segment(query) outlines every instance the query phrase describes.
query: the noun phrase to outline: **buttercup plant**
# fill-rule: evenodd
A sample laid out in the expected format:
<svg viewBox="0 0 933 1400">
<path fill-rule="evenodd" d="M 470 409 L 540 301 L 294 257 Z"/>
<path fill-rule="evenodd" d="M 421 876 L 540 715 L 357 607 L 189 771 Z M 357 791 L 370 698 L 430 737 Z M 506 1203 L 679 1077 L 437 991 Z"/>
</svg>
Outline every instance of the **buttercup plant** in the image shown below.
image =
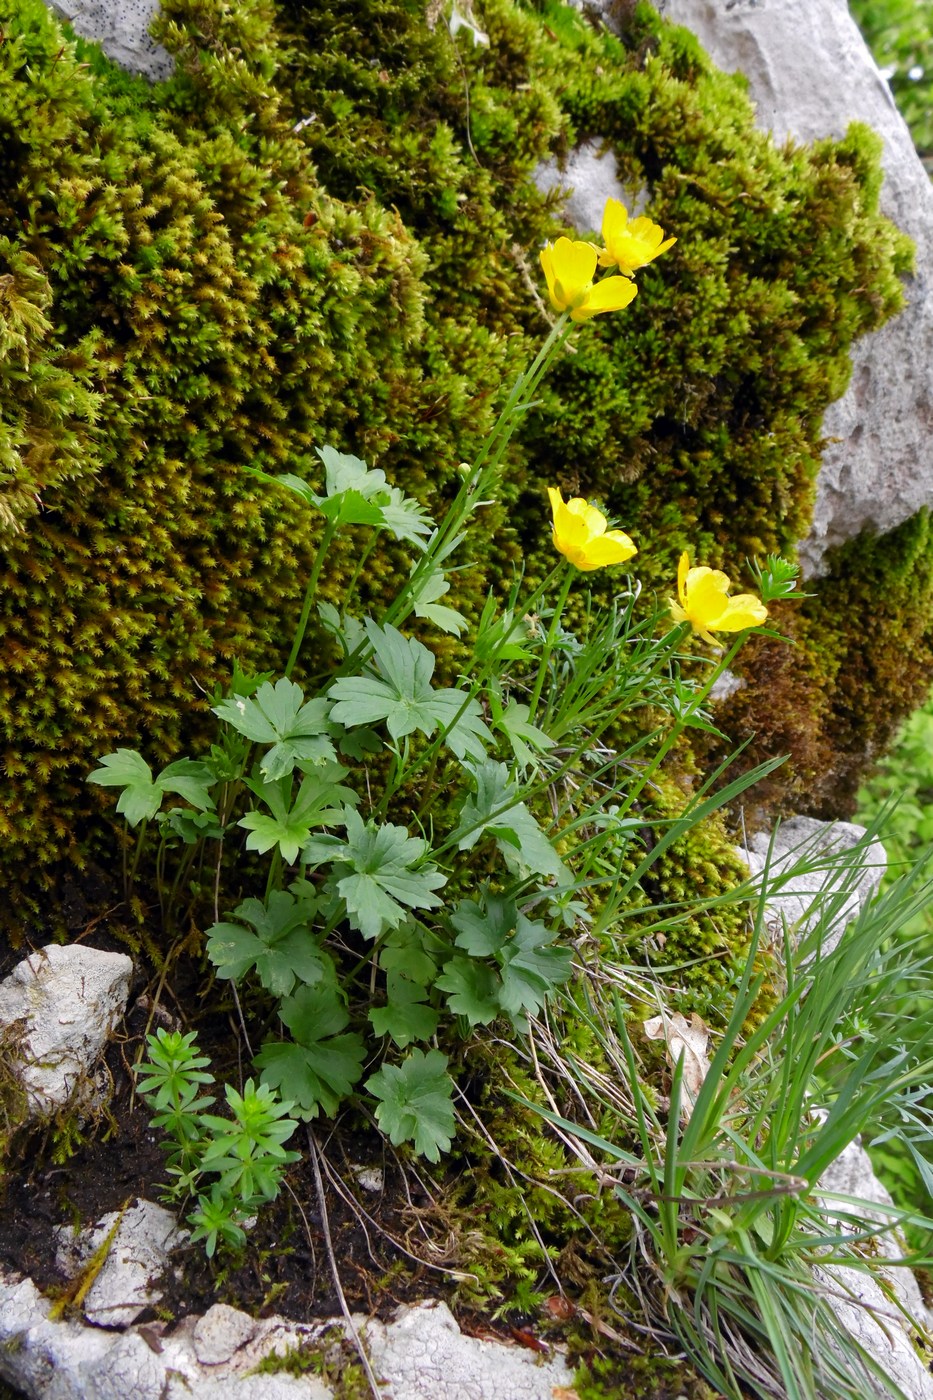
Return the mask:
<svg viewBox="0 0 933 1400">
<path fill-rule="evenodd" d="M 182 857 L 171 888 L 175 899 L 203 858 L 215 893 L 214 921 L 206 932 L 206 953 L 217 977 L 261 994 L 275 1012 L 253 1060 L 262 1080 L 240 1096 L 266 1110 L 278 1148 L 293 1120 L 333 1114 L 362 1085 L 383 1131 L 436 1162 L 456 1132 L 450 1059 L 458 1038 L 501 1019 L 519 1036 L 574 972 L 570 939 L 606 926 L 621 906 L 620 863 L 641 794 L 688 724 L 703 724 L 700 707 L 720 665 L 700 687 L 678 678 L 684 628 L 673 626 L 664 605 L 645 606 L 631 581 L 607 615 L 591 617 L 579 636 L 562 625 L 564 606 L 579 574 L 625 565 L 637 548 L 597 507 L 550 488 L 555 550 L 563 557 L 539 586 L 489 600 L 475 629 L 446 600 L 452 563 L 470 539 L 470 517 L 496 491 L 504 450 L 555 355 L 581 320 L 628 305 L 636 291 L 628 275 L 593 281 L 599 255 L 591 243 L 560 238 L 541 255 L 552 303 L 561 313 L 531 367 L 516 380 L 493 430 L 440 524 L 361 459 L 325 446 L 318 453 L 324 480 L 316 487 L 294 476 L 259 477 L 298 496 L 324 522 L 284 676 L 247 676 L 236 668 L 228 693 L 213 697 L 219 737 L 205 757 L 177 761 L 157 776 L 134 750 L 107 755 L 89 781 L 123 788 L 117 807 L 141 836 L 128 874 L 135 874 L 148 830 L 158 833 L 157 867 L 163 877 L 173 853 Z M 224 1204 L 238 1192 L 252 1202 L 275 1194 L 286 1157 L 276 1152 L 274 1169 L 246 1168 L 225 1127 L 191 1103 L 157 1100 L 179 1173 L 220 1172 L 216 1188 L 200 1197 L 198 1228 L 209 1249 L 237 1239 L 238 1219 Z M 339 608 L 317 600 L 317 584 L 334 540 L 346 529 L 371 531 L 362 559 L 387 535 L 414 555 L 392 602 L 378 618 L 358 612 L 356 573 Z M 337 662 L 308 689 L 295 680 L 314 612 L 336 649 Z M 462 674 L 449 685 L 435 682 L 436 654 L 404 626 L 413 618 L 415 627 L 461 636 Z M 620 752 L 611 747 L 618 716 L 645 714 L 644 733 Z M 190 1148 L 187 1109 L 219 1146 Z M 669 247 L 635 221 L 656 256 Z M 727 801 L 736 785 L 704 803 L 704 813 Z M 749 606 L 738 641 L 760 618 Z M 239 1123 L 243 1105 L 228 1088 L 230 1108 Z M 150 1068 L 144 1092 L 162 1093 Z M 660 831 L 652 851 L 667 849 Z"/>
</svg>

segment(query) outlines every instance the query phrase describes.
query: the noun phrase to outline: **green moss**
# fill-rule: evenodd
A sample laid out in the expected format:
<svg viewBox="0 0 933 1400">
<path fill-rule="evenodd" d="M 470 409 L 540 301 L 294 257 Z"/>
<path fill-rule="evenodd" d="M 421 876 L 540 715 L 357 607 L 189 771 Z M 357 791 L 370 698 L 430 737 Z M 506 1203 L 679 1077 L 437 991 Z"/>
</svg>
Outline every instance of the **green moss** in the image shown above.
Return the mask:
<svg viewBox="0 0 933 1400">
<path fill-rule="evenodd" d="M 255 487 L 244 466 L 314 475 L 313 447 L 329 442 L 373 460 L 439 511 L 495 411 L 498 390 L 546 329 L 535 248 L 556 230 L 553 201 L 534 187 L 534 167 L 588 136 L 608 141 L 624 179 L 679 241 L 664 261 L 646 270 L 632 309 L 588 324 L 512 450 L 500 507 L 484 512 L 472 545 L 478 566 L 458 576 L 462 607 L 474 609 L 490 578 L 509 574 L 521 549 L 532 578 L 550 561 L 541 499 L 547 481 L 604 498 L 638 538 L 642 579 L 664 585 L 684 544 L 711 565 L 793 545 L 807 523 L 823 409 L 847 382 L 850 342 L 897 310 L 908 245 L 878 213 L 878 145 L 864 129 L 807 150 L 775 146 L 755 128 L 741 82 L 715 72 L 693 39 L 637 6 L 621 39 L 568 14 L 495 0 L 476 8 L 489 48 L 452 39 L 441 19 L 432 28 L 418 0 L 333 0 L 325 7 L 284 0 L 167 0 L 158 35 L 177 54 L 178 76 L 150 90 L 97 57 L 83 66 L 42 4 L 0 0 L 0 132 L 5 156 L 0 185 L 0 494 L 7 520 L 0 598 L 0 729 L 7 780 L 0 815 L 4 860 L 43 868 L 57 856 L 82 861 L 95 802 L 83 780 L 100 753 L 130 743 L 158 762 L 196 741 L 206 710 L 199 698 L 236 655 L 247 665 L 276 666 L 286 651 L 317 529 L 286 498 Z M 674 894 L 717 859 L 694 849 L 665 878 Z M 367 585 L 375 605 L 393 584 L 399 558 L 376 556 Z M 325 591 L 339 598 L 355 550 L 349 542 L 330 568 Z M 831 663 L 813 661 L 813 706 L 828 706 Z M 840 645 L 854 666 L 860 633 Z"/>
<path fill-rule="evenodd" d="M 866 769 L 889 745 L 904 715 L 917 707 L 928 694 L 933 665 L 933 530 L 928 512 L 923 511 L 883 537 L 865 533 L 828 555 L 829 570 L 813 596 L 791 616 L 779 615 L 779 623 L 797 637 L 793 648 L 766 641 L 754 642 L 746 663 L 757 684 L 735 694 L 721 716 L 724 729 L 734 738 L 754 735 L 754 743 L 742 758 L 749 763 L 784 752 L 795 755 L 789 775 L 752 794 L 753 801 L 828 818 L 849 814 L 854 809 L 858 787 Z"/>
<path fill-rule="evenodd" d="M 628 1355 L 623 1363 L 616 1357 L 596 1356 L 580 1365 L 575 1376 L 574 1388 L 579 1400 L 613 1400 L 622 1394 L 629 1400 L 687 1400 L 720 1400 L 719 1394 L 695 1374 L 685 1361 L 660 1354 Z"/>
</svg>

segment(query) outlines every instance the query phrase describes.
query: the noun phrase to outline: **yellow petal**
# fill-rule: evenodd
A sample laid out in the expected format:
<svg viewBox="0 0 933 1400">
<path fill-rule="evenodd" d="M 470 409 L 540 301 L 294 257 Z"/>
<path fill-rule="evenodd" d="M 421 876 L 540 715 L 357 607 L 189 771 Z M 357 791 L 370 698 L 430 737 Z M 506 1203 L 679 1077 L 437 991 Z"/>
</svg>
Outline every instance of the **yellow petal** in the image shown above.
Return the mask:
<svg viewBox="0 0 933 1400">
<path fill-rule="evenodd" d="M 570 312 L 573 321 L 582 321 L 602 312 L 625 309 L 637 294 L 637 285 L 624 276 L 604 278 L 589 290 L 582 304 Z"/>
<path fill-rule="evenodd" d="M 689 570 L 689 555 L 685 550 L 681 555 L 678 567 L 678 573 L 677 584 L 681 610 L 686 608 L 687 599 L 686 596 L 686 582 Z M 680 621 L 687 620 L 685 611 L 677 620 Z"/>
<path fill-rule="evenodd" d="M 594 538 L 588 544 L 583 552 L 584 562 L 579 563 L 578 567 L 585 571 L 592 571 L 596 569 L 626 563 L 637 551 L 636 547 L 629 537 L 620 531 L 612 531 Z"/>
<path fill-rule="evenodd" d="M 686 584 L 687 602 L 686 609 L 694 625 L 698 628 L 716 627 L 719 619 L 726 611 L 728 601 L 727 594 L 729 583 L 727 576 L 719 571 L 698 567 L 689 571 Z"/>
<path fill-rule="evenodd" d="M 606 531 L 607 523 L 607 518 L 597 507 L 593 506 L 583 498 L 575 498 L 568 504 L 568 508 L 578 518 L 584 527 L 588 536 L 596 536 L 601 535 Z"/>
<path fill-rule="evenodd" d="M 716 624 L 717 630 L 734 632 L 761 625 L 766 621 L 768 614 L 766 606 L 755 595 L 738 595 L 728 600 L 726 609 Z"/>
<path fill-rule="evenodd" d="M 606 521 L 602 513 L 582 498 L 576 497 L 565 503 L 559 520 L 555 525 L 556 532 L 570 544 L 583 544 L 593 536 L 605 530 Z"/>
<path fill-rule="evenodd" d="M 628 221 L 628 212 L 621 202 L 613 198 L 608 198 L 605 206 L 601 229 L 603 240 L 607 245 L 624 230 Z"/>
<path fill-rule="evenodd" d="M 574 241 L 561 236 L 551 248 L 551 263 L 554 277 L 556 298 L 563 302 L 563 308 L 571 307 L 582 301 L 595 272 L 597 260 L 597 251 L 590 243 L 583 241 Z"/>
</svg>

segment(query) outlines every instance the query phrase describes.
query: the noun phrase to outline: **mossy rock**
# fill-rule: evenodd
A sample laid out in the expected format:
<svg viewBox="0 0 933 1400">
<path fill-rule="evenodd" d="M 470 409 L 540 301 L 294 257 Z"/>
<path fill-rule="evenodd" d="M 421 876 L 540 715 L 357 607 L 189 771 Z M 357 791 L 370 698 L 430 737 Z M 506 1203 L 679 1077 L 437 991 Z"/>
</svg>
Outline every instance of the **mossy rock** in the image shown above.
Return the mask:
<svg viewBox="0 0 933 1400">
<path fill-rule="evenodd" d="M 439 513 L 495 411 L 499 392 L 547 328 L 535 250 L 560 227 L 532 177 L 538 163 L 595 134 L 610 143 L 623 175 L 679 243 L 644 275 L 632 309 L 585 326 L 510 453 L 499 506 L 484 513 L 471 543 L 478 566 L 457 577 L 462 607 L 474 610 L 489 582 L 510 577 L 521 552 L 531 578 L 550 563 L 544 485 L 599 495 L 637 537 L 642 580 L 665 588 L 680 548 L 740 575 L 744 556 L 791 548 L 808 523 L 823 408 L 847 383 L 850 343 L 898 309 L 908 245 L 878 213 L 878 141 L 864 129 L 808 149 L 775 146 L 757 130 L 740 80 L 716 72 L 691 36 L 637 6 L 620 38 L 562 6 L 490 0 L 475 10 L 490 47 L 455 39 L 417 0 L 330 0 L 329 4 L 168 0 L 157 35 L 177 56 L 177 76 L 152 88 L 121 73 L 85 44 L 76 52 L 38 0 L 0 0 L 0 137 L 6 154 L 0 184 L 0 498 L 5 519 L 0 704 L 6 775 L 0 829 L 10 870 L 84 859 L 97 801 L 84 782 L 100 754 L 127 743 L 158 763 L 199 742 L 210 692 L 236 655 L 247 667 L 282 664 L 316 538 L 316 525 L 285 497 L 257 484 L 245 467 L 315 476 L 314 448 L 329 443 L 364 456 Z M 385 554 L 366 581 L 373 605 L 391 588 L 401 561 Z M 328 571 L 326 595 L 339 597 L 355 555 L 350 541 Z M 813 661 L 815 703 L 827 705 L 834 667 Z M 854 621 L 843 651 L 855 661 L 861 633 Z"/>
</svg>

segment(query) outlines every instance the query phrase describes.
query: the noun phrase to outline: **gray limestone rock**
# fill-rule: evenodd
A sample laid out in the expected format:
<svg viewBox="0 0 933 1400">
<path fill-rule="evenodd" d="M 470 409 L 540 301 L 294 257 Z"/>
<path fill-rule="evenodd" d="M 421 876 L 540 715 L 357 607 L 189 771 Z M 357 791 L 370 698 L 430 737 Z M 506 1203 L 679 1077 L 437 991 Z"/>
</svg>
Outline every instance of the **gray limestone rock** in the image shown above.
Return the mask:
<svg viewBox="0 0 933 1400">
<path fill-rule="evenodd" d="M 541 163 L 533 173 L 535 184 L 543 193 L 558 188 L 562 191 L 562 209 L 565 220 L 580 232 L 599 231 L 607 197 L 615 198 L 626 204 L 631 212 L 638 204 L 618 180 L 616 156 L 598 142 L 589 140 L 572 150 L 563 166 L 552 160 Z"/>
<path fill-rule="evenodd" d="M 120 1216 L 117 1211 L 103 1217 L 95 1226 L 76 1235 L 69 1227 L 62 1227 L 55 1265 L 67 1276 L 74 1278 L 104 1243 L 116 1224 L 116 1231 L 103 1264 L 84 1301 L 84 1315 L 88 1322 L 100 1327 L 124 1327 L 134 1322 L 143 1310 L 157 1302 L 162 1297 L 156 1281 L 167 1265 L 170 1251 L 187 1238 L 187 1233 L 178 1229 L 174 1215 L 163 1207 L 145 1200 L 138 1200 Z"/>
<path fill-rule="evenodd" d="M 386 1325 L 371 1320 L 365 1327 L 365 1337 L 376 1373 L 388 1382 L 393 1400 L 483 1400 L 552 1400 L 555 1389 L 572 1386 L 572 1374 L 562 1356 L 544 1359 L 530 1352 L 464 1336 L 444 1303 L 425 1303 L 400 1309 L 393 1323 Z"/>
<path fill-rule="evenodd" d="M 133 962 L 127 955 L 108 953 L 81 945 L 61 946 L 51 945 L 25 958 L 0 985 L 0 1028 L 13 1061 L 14 1071 L 27 1097 L 31 1117 L 42 1119 L 67 1106 L 78 1106 L 94 1097 L 95 1087 L 90 1079 L 97 1061 L 115 1025 L 125 1010 Z"/>
<path fill-rule="evenodd" d="M 202 1318 L 188 1318 L 170 1333 L 152 1326 L 110 1331 L 66 1321 L 49 1321 L 50 1304 L 29 1281 L 0 1276 L 0 1376 L 33 1400 L 333 1400 L 331 1389 L 313 1374 L 257 1373 L 262 1359 L 301 1348 L 325 1351 L 346 1335 L 340 1319 L 299 1325 L 277 1317 L 258 1321 L 226 1305 L 215 1304 Z M 445 1304 L 426 1303 L 401 1309 L 390 1324 L 355 1319 L 388 1400 L 554 1400 L 563 1393 L 572 1394 L 572 1373 L 561 1355 L 543 1358 L 517 1347 L 464 1336 Z"/>
<path fill-rule="evenodd" d="M 253 1339 L 259 1325 L 249 1315 L 225 1304 L 219 1303 L 211 1307 L 196 1323 L 192 1332 L 192 1340 L 198 1361 L 204 1366 L 218 1366 L 230 1361 L 239 1350 Z"/>
<path fill-rule="evenodd" d="M 869 1155 L 859 1141 L 850 1144 L 820 1177 L 819 1187 L 825 1202 L 831 1206 L 833 1196 L 853 1198 L 865 1203 L 876 1203 L 882 1208 L 873 1213 L 869 1206 L 855 1210 L 845 1202 L 839 1204 L 839 1217 L 841 1228 L 853 1233 L 852 1217 L 878 1220 L 890 1226 L 892 1222 L 893 1199 L 875 1173 Z M 898 1230 L 890 1229 L 880 1243 L 880 1251 L 893 1262 L 892 1267 L 884 1271 L 885 1281 L 904 1314 L 897 1321 L 902 1330 L 907 1319 L 933 1334 L 933 1312 L 924 1301 L 917 1279 L 909 1268 L 897 1265 L 897 1261 L 905 1257 L 902 1238 Z M 933 1392 L 933 1376 L 927 1374 L 927 1382 Z M 918 1389 L 917 1395 L 928 1394 L 928 1390 Z M 885 1311 L 890 1311 L 889 1300 Z"/>
<path fill-rule="evenodd" d="M 664 17 L 692 29 L 720 69 L 746 75 L 760 126 L 781 142 L 789 137 L 801 143 L 843 134 L 853 120 L 868 124 L 883 137 L 885 178 L 881 198 L 882 210 L 917 242 L 917 273 L 906 285 L 907 309 L 881 329 L 854 347 L 852 379 L 847 393 L 827 410 L 822 429 L 828 441 L 818 482 L 816 507 L 810 534 L 801 546 L 801 560 L 808 575 L 821 573 L 827 549 L 869 528 L 878 533 L 887 532 L 933 501 L 933 264 L 933 187 L 887 86 L 843 0 L 655 0 Z"/>
<path fill-rule="evenodd" d="M 77 35 L 99 43 L 106 54 L 115 62 L 130 71 L 138 73 L 153 81 L 162 80 L 171 75 L 174 65 L 171 55 L 150 37 L 149 27 L 159 8 L 159 0 L 47 0 L 51 7 L 71 25 Z"/>
<path fill-rule="evenodd" d="M 795 945 L 815 929 L 822 912 L 832 912 L 830 926 L 823 930 L 819 948 L 808 949 L 807 957 L 829 953 L 838 943 L 847 925 L 875 893 L 886 870 L 886 854 L 880 842 L 870 843 L 854 872 L 845 873 L 833 859 L 833 854 L 853 847 L 865 837 L 865 828 L 849 822 L 825 822 L 797 815 L 781 824 L 772 840 L 770 833 L 758 833 L 740 853 L 754 875 L 761 875 L 767 866 L 770 892 L 767 902 L 765 921 L 777 946 L 782 944 L 785 923 Z M 803 860 L 807 868 L 798 869 Z"/>
</svg>

